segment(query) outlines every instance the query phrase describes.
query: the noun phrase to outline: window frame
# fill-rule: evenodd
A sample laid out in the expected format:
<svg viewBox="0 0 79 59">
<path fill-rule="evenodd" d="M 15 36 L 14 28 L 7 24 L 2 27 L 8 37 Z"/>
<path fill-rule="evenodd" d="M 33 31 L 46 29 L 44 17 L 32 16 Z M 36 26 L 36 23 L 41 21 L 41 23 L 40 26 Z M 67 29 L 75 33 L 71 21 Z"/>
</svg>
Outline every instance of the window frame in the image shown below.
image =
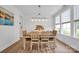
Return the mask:
<svg viewBox="0 0 79 59">
<path fill-rule="evenodd" d="M 60 13 L 58 13 L 55 15 L 55 19 L 57 16 L 60 16 L 60 22 L 59 23 L 56 23 L 56 21 L 55 21 L 55 28 L 56 28 L 56 25 L 60 25 L 60 30 L 59 30 L 59 34 L 61 34 L 62 25 L 66 23 L 70 23 L 71 26 L 71 17 L 70 17 L 70 20 L 65 22 L 62 22 L 62 19 L 61 17 L 63 12 L 64 13 L 66 11 L 70 9 L 70 13 L 69 14 L 70 14 L 70 16 L 71 16 L 71 8 L 66 8 L 65 10 L 62 10 L 62 12 L 60 11 Z M 70 28 L 72 27 L 70 26 Z M 70 35 L 71 36 L 71 34 Z M 70 29 L 71 30 L 71 29 Z M 70 32 L 71 33 L 71 32 Z M 64 35 L 64 34 L 63 34 Z"/>
<path fill-rule="evenodd" d="M 71 16 L 71 9 L 69 8 L 67 9 L 62 12 L 61 13 L 61 23 L 66 23 L 71 21 L 71 17 L 70 18 L 70 20 L 68 21 L 62 21 L 62 14 L 65 12 L 67 12 L 67 10 L 70 10 L 70 14 L 69 12 L 70 15 Z"/>
<path fill-rule="evenodd" d="M 56 24 L 55 26 L 55 30 L 59 31 L 57 32 L 60 33 L 60 24 Z M 59 30 L 56 29 L 56 26 L 59 25 Z"/>
<path fill-rule="evenodd" d="M 76 31 L 75 22 L 79 21 L 79 19 L 76 19 L 75 21 L 74 16 L 77 14 L 74 14 L 74 7 L 76 6 L 71 6 L 67 7 L 67 5 L 65 9 L 65 7 L 60 10 L 55 14 L 54 13 L 54 18 L 58 15 L 60 15 L 60 23 L 56 23 L 54 20 L 55 24 L 54 22 L 54 29 L 56 25 L 60 25 L 60 30 L 59 34 L 61 34 L 62 28 L 62 24 L 69 23 L 70 23 L 70 31 L 71 33 L 69 37 L 70 37 L 74 38 L 79 39 L 79 38 L 76 37 Z M 70 9 L 70 21 L 65 22 L 61 22 L 61 14 L 65 11 L 67 10 Z M 64 35 L 63 33 L 62 35 Z M 65 36 L 67 36 L 66 34 Z M 78 4 L 78 6 L 79 6 L 79 5 Z"/>
<path fill-rule="evenodd" d="M 73 6 L 73 11 L 74 15 L 73 19 L 74 29 L 74 36 L 72 36 L 76 38 L 79 39 L 79 38 L 77 38 L 76 33 L 76 22 L 79 21 L 79 18 L 78 20 L 79 16 L 78 18 L 75 18 L 75 14 L 76 15 L 74 9 L 75 11 L 74 7 L 75 9 L 75 6 Z M 79 5 L 75 5 L 78 6 L 79 6 Z M 76 17 L 77 17 L 78 16 L 76 16 Z"/>
<path fill-rule="evenodd" d="M 63 34 L 63 35 L 70 36 L 71 36 L 71 23 L 70 22 L 66 22 L 64 23 L 63 24 L 62 22 L 61 27 L 62 25 L 61 30 L 63 29 L 63 25 L 66 24 L 70 23 L 70 35 Z M 62 35 L 62 32 L 61 33 Z"/>
<path fill-rule="evenodd" d="M 61 29 L 60 21 L 61 23 L 61 15 L 59 14 L 55 16 L 55 20 L 58 15 L 60 19 L 59 23 L 56 23 L 56 19 L 55 22 L 55 28 L 56 30 L 56 26 L 59 25 Z M 57 33 L 60 33 L 60 29 L 58 30 L 59 32 Z"/>
<path fill-rule="evenodd" d="M 77 31 L 76 26 L 76 22 L 78 21 L 79 23 L 79 20 L 74 20 L 74 37 L 76 37 L 77 39 L 76 33 L 76 29 Z"/>
<path fill-rule="evenodd" d="M 60 24 L 60 19 L 60 15 L 57 15 L 55 17 L 55 24 L 59 24 Z M 56 22 L 56 17 L 58 17 L 59 16 L 59 22 L 57 23 Z"/>
</svg>

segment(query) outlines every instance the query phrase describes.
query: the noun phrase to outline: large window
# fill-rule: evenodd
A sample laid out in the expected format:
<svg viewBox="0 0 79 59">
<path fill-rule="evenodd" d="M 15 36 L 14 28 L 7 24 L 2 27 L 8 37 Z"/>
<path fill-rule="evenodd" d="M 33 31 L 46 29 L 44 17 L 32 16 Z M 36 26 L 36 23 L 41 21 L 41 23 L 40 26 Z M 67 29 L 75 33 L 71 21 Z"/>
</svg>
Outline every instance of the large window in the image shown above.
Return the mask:
<svg viewBox="0 0 79 59">
<path fill-rule="evenodd" d="M 60 32 L 60 25 L 56 25 L 55 29 L 59 32 L 58 33 Z"/>
<path fill-rule="evenodd" d="M 75 6 L 74 7 L 74 20 L 75 20 L 79 19 L 79 5 Z"/>
<path fill-rule="evenodd" d="M 75 26 L 74 25 L 75 31 L 75 37 L 78 38 L 79 38 L 79 5 L 75 6 L 74 7 L 74 24 Z"/>
<path fill-rule="evenodd" d="M 61 20 L 62 18 L 61 22 L 65 22 L 70 21 L 70 9 L 69 9 L 65 11 L 64 11 L 61 16 Z"/>
<path fill-rule="evenodd" d="M 70 36 L 71 32 L 70 29 L 71 31 L 70 26 L 70 9 L 69 9 L 65 11 L 61 14 L 61 34 L 63 34 L 69 36 Z"/>
<path fill-rule="evenodd" d="M 55 23 L 56 27 L 55 25 L 55 30 L 57 30 L 59 34 L 60 30 L 60 15 L 57 15 L 55 18 Z"/>
<path fill-rule="evenodd" d="M 56 24 L 59 23 L 60 23 L 60 15 L 59 15 L 54 19 L 56 20 Z"/>
<path fill-rule="evenodd" d="M 65 8 L 61 10 L 64 10 L 62 11 L 58 11 L 60 12 L 55 15 L 59 15 L 55 17 L 55 21 L 56 19 L 55 23 L 55 27 L 58 32 L 64 35 L 74 37 L 79 39 L 79 5 L 75 5 L 75 6 L 68 7 L 67 5 L 68 8 L 63 7 Z"/>
<path fill-rule="evenodd" d="M 75 22 L 75 37 L 78 38 L 79 38 L 79 21 Z"/>
<path fill-rule="evenodd" d="M 63 34 L 69 36 L 70 36 L 70 23 L 65 23 L 67 24 L 62 24 L 61 34 Z"/>
</svg>

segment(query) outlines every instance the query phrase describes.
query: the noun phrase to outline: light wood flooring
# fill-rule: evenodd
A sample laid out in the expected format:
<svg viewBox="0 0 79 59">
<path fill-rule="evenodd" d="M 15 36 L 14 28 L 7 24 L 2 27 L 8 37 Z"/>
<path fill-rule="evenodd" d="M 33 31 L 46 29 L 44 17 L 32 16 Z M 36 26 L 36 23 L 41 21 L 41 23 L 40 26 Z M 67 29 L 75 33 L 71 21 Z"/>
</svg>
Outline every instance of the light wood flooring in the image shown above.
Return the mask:
<svg viewBox="0 0 79 59">
<path fill-rule="evenodd" d="M 30 41 L 25 42 L 28 43 L 26 45 L 26 49 L 24 51 L 23 47 L 23 43 L 22 40 L 20 40 L 14 44 L 1 52 L 2 53 L 75 53 L 76 51 L 70 47 L 61 42 L 62 41 L 57 40 L 55 41 L 56 47 L 55 49 L 52 49 L 52 47 L 47 47 L 45 44 L 42 50 L 41 48 L 38 52 L 37 47 L 36 45 L 33 46 L 33 50 L 31 52 L 30 49 Z"/>
</svg>

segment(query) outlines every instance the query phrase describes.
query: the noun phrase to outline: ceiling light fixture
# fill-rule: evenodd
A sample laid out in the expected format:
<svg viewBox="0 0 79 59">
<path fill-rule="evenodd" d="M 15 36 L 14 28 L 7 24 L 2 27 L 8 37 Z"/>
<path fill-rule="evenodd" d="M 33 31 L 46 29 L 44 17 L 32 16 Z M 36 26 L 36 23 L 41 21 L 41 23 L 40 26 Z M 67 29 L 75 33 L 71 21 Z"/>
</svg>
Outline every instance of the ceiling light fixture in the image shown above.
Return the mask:
<svg viewBox="0 0 79 59">
<path fill-rule="evenodd" d="M 40 11 L 40 7 L 42 6 L 38 5 L 39 12 L 38 15 L 40 16 L 41 15 Z"/>
<path fill-rule="evenodd" d="M 41 10 L 41 6 L 40 5 L 36 6 L 38 7 L 38 10 L 37 17 L 32 17 L 32 21 L 40 21 L 38 22 L 43 21 L 47 21 L 47 18 L 46 17 L 42 17 Z"/>
</svg>

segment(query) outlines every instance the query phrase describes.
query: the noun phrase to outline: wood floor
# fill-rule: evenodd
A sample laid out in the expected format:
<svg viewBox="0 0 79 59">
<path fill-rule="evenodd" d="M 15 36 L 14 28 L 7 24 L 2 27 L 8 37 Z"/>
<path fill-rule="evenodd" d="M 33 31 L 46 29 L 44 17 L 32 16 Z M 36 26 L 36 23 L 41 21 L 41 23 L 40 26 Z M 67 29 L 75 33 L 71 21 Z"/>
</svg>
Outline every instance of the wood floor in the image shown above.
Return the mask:
<svg viewBox="0 0 79 59">
<path fill-rule="evenodd" d="M 24 51 L 23 47 L 23 43 L 22 40 L 20 40 L 14 44 L 1 52 L 4 53 L 75 53 L 75 50 L 68 46 L 57 40 L 55 41 L 56 43 L 56 48 L 55 49 L 51 49 L 53 48 L 51 47 L 48 48 L 45 44 L 42 50 L 41 48 L 38 52 L 37 47 L 36 45 L 33 46 L 33 50 L 31 52 L 30 50 L 30 46 L 29 48 L 30 44 L 30 41 L 28 41 L 26 45 L 26 49 Z"/>
</svg>

